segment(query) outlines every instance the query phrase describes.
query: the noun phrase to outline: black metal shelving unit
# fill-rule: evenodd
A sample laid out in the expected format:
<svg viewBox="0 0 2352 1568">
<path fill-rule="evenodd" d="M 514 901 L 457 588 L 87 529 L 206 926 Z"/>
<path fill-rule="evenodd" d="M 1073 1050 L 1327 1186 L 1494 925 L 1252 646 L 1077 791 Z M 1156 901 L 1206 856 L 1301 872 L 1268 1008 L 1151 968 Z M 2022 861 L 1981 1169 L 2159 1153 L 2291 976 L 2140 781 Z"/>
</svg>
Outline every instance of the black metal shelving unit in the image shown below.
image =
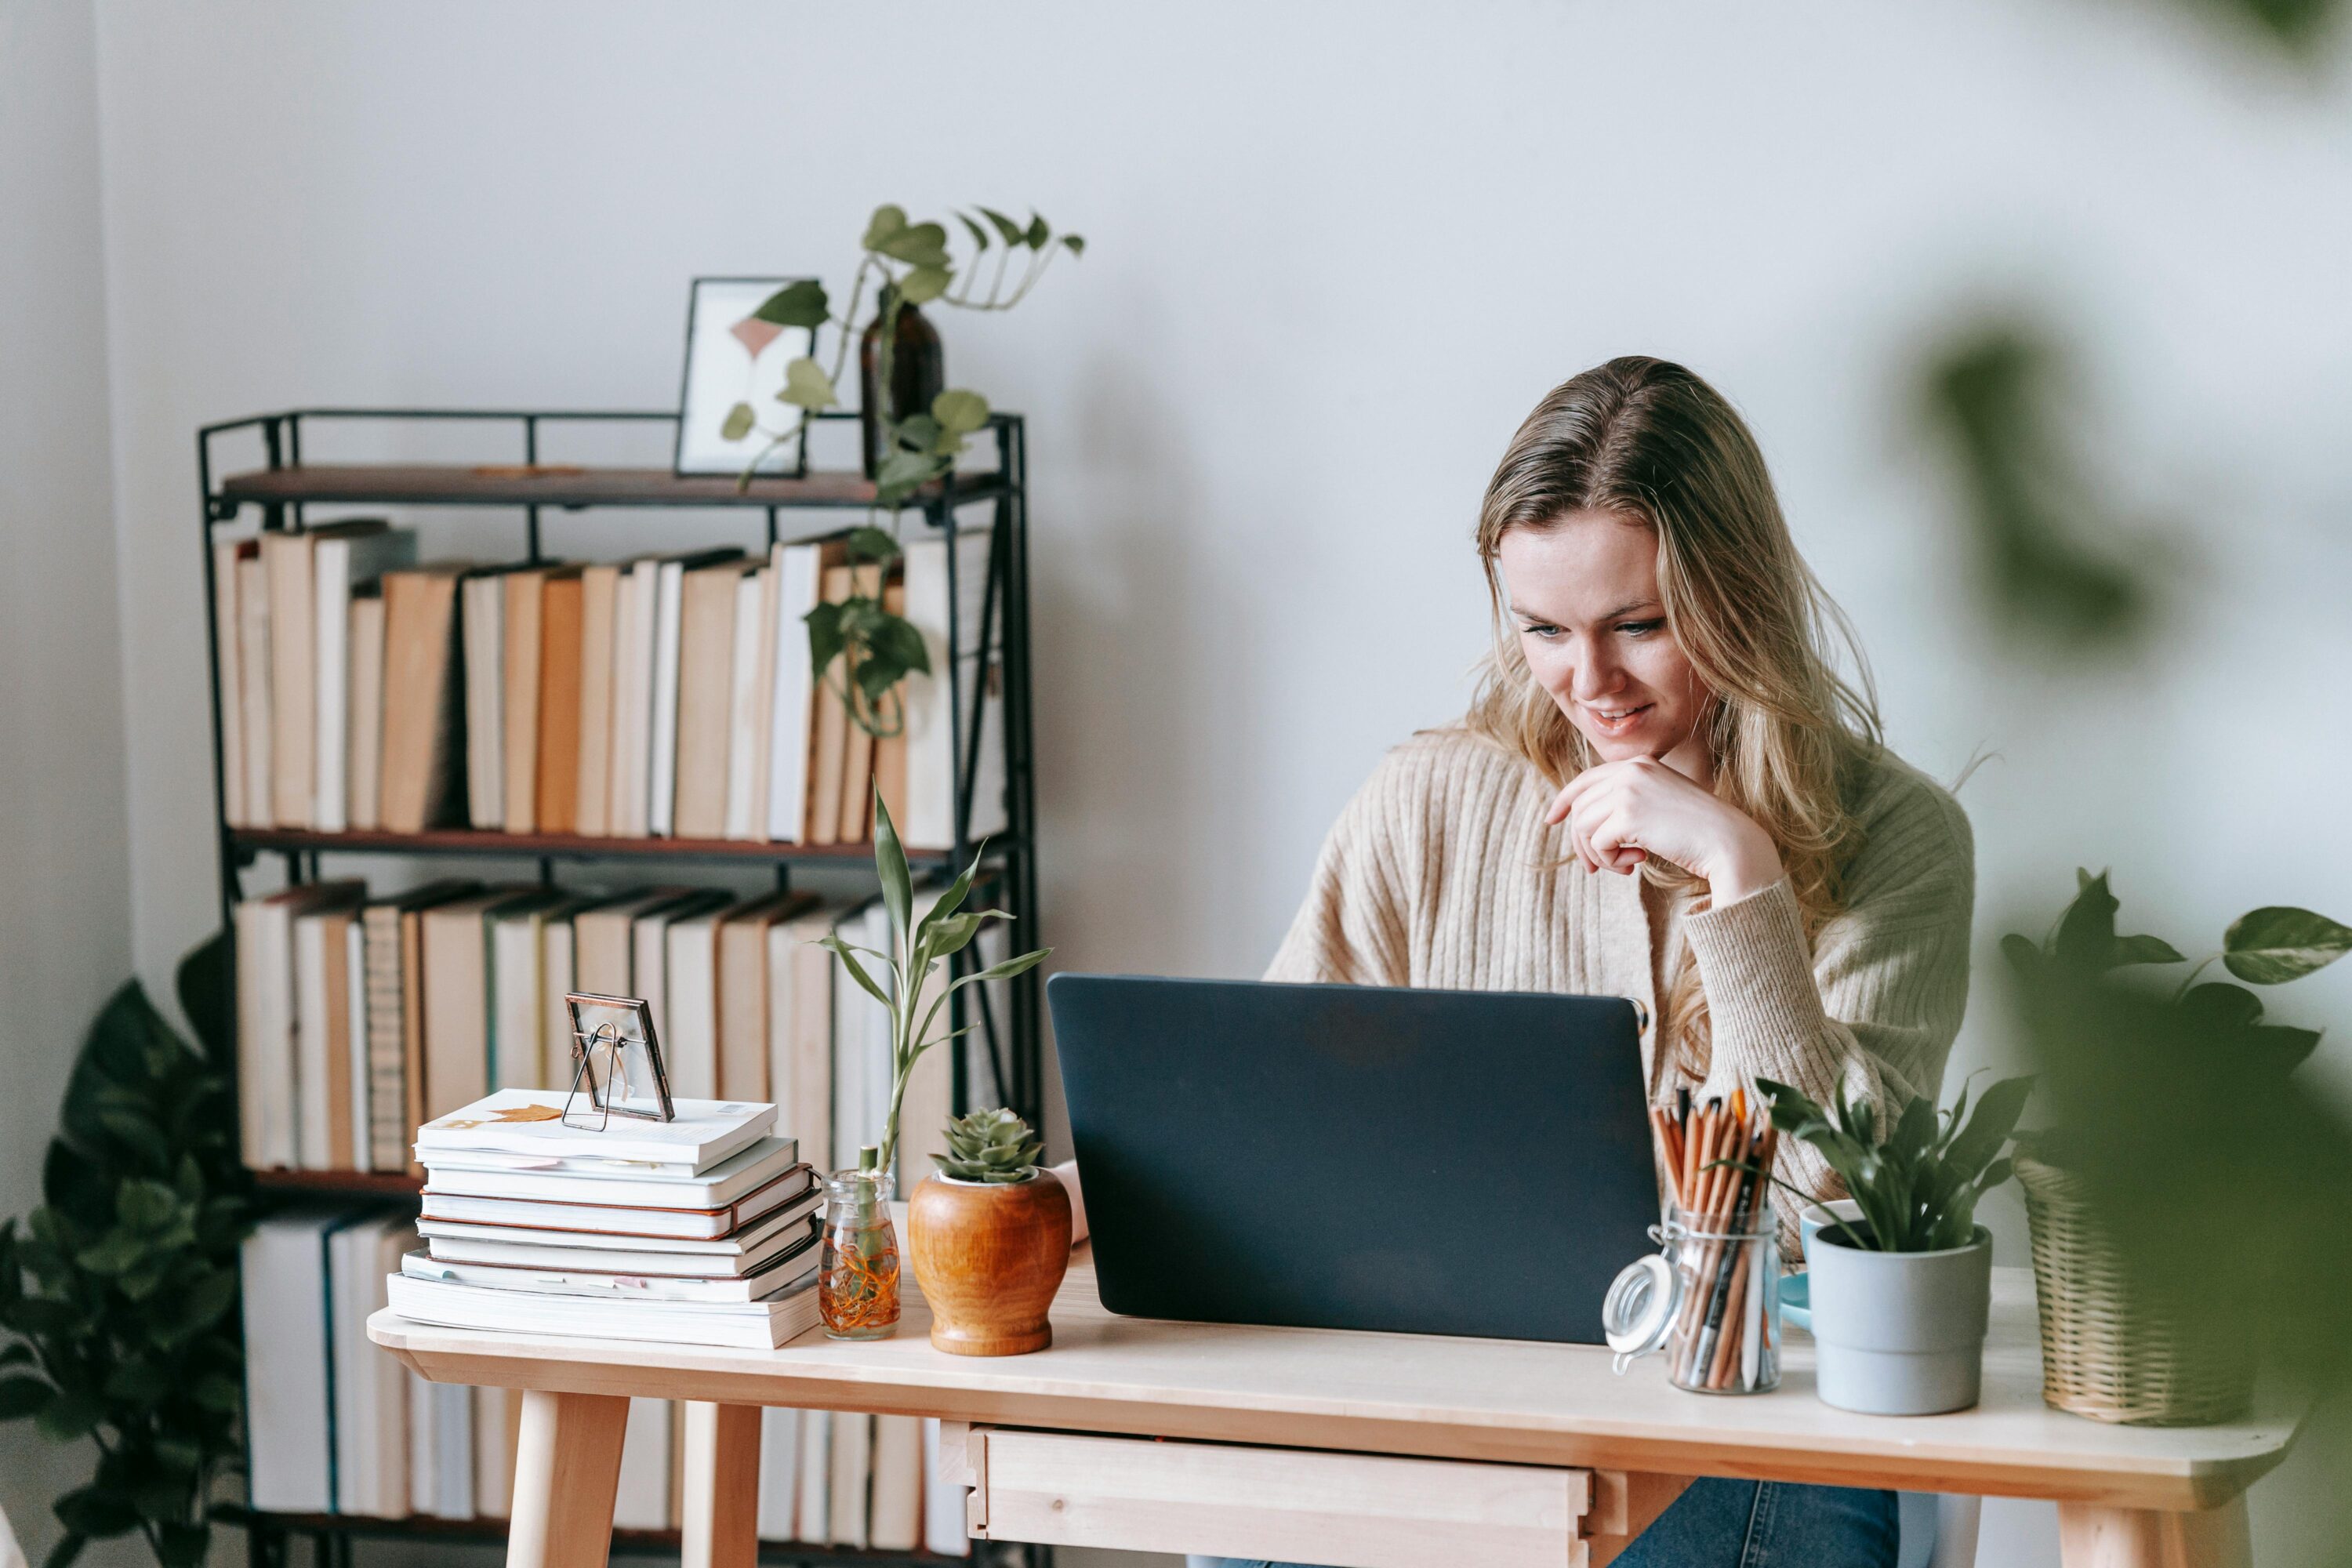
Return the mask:
<svg viewBox="0 0 2352 1568">
<path fill-rule="evenodd" d="M 763 516 L 768 543 L 835 533 L 874 508 L 874 485 L 856 471 L 754 477 L 678 476 L 665 468 L 541 463 L 541 437 L 554 431 L 677 423 L 675 412 L 318 408 L 255 416 L 201 427 L 198 452 L 218 865 L 225 930 L 247 872 L 264 854 L 280 857 L 289 883 L 318 879 L 324 859 L 348 855 L 536 860 L 541 881 L 551 880 L 556 863 L 668 860 L 771 868 L 781 889 L 797 868 L 871 867 L 871 847 L 505 833 L 448 828 L 409 834 L 233 827 L 226 818 L 220 648 L 214 590 L 214 533 L 256 513 L 263 531 L 301 531 L 310 506 L 510 509 L 520 515 L 520 561 L 546 563 L 545 527 L 567 515 L 604 509 L 674 509 Z M 973 785 L 987 702 L 1003 703 L 1007 831 L 991 837 L 976 895 L 1013 914 L 1024 944 L 1038 943 L 1024 428 L 1021 416 L 998 413 L 976 439 L 995 460 L 923 489 L 906 508 L 948 539 L 949 648 L 965 647 L 956 535 L 984 528 L 992 537 L 979 647 L 1002 647 L 1002 689 L 966 690 L 957 658 L 934 677 L 947 681 L 957 775 L 952 849 L 908 856 L 919 874 L 970 863 Z M 247 1529 L 252 1568 L 284 1568 L 293 1539 L 312 1540 L 319 1568 L 348 1568 L 353 1539 L 502 1540 L 503 1522 L 274 1514 L 237 1510 Z M 955 994 L 952 1026 L 977 1024 L 999 1100 L 1042 1125 L 1042 979 L 1034 970 L 1012 981 L 1002 1019 L 978 985 Z M 316 454 L 322 431 L 356 426 L 510 427 L 520 448 L 512 463 L 323 461 L 305 458 L 306 435 Z M 417 1181 L 396 1173 L 256 1172 L 264 1191 L 363 1197 L 414 1194 Z M 762 1542 L 761 1562 L 930 1567 L 967 1560 Z M 615 1532 L 617 1554 L 675 1551 L 675 1532 Z M 222 442 L 258 440 L 261 466 L 231 472 L 219 456 Z M 956 1056 L 954 1093 L 960 1109 L 975 1102 L 963 1052 Z M 665 543 L 699 543 L 667 519 Z M 1008 1554 L 974 1542 L 975 1562 L 1001 1561 Z M 953 961 L 958 973 L 978 965 L 974 949 Z M 1042 1566 L 1045 1552 L 1028 1547 L 1018 1555 Z M 817 421 L 856 421 L 856 414 L 828 413 Z"/>
</svg>

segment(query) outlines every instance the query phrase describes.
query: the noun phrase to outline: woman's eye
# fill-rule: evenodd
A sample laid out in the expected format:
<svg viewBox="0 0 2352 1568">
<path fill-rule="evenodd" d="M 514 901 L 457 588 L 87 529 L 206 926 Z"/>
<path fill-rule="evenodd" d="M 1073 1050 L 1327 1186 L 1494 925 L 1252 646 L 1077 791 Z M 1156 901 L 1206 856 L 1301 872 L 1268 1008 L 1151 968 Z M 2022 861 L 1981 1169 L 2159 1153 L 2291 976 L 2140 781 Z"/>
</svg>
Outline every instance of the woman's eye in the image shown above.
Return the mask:
<svg viewBox="0 0 2352 1568">
<path fill-rule="evenodd" d="M 1664 624 L 1660 618 L 1642 621 L 1630 621 L 1618 624 L 1617 630 L 1636 637 L 1644 637 L 1659 629 Z"/>
<path fill-rule="evenodd" d="M 1534 636 L 1548 641 L 1560 634 L 1560 628 L 1550 624 L 1538 623 L 1522 626 L 1523 634 Z"/>
</svg>

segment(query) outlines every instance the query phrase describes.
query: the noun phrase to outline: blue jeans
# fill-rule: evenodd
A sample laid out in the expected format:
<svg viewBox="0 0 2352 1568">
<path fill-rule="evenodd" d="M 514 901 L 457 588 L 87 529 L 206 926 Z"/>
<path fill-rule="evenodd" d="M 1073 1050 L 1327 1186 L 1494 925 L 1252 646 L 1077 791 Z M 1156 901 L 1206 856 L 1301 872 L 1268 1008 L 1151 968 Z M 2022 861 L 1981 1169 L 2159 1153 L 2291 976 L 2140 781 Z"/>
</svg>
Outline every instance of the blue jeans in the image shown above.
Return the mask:
<svg viewBox="0 0 2352 1568">
<path fill-rule="evenodd" d="M 1702 1478 L 1698 1479 L 1616 1559 L 1617 1568 L 1895 1568 L 1898 1545 L 1897 1505 L 1891 1491 Z M 1294 1565 L 1193 1556 L 1192 1568 L 1297 1568 Z"/>
</svg>

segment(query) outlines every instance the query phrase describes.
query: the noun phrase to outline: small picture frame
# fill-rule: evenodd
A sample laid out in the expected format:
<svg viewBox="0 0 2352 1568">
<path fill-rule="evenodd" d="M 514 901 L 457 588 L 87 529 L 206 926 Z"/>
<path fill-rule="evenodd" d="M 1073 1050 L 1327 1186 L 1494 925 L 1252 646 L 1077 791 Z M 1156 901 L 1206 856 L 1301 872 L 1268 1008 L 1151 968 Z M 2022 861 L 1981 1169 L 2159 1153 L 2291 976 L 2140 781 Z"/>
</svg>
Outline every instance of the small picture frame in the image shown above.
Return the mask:
<svg viewBox="0 0 2352 1568">
<path fill-rule="evenodd" d="M 806 471 L 806 415 L 800 406 L 777 400 L 791 360 L 814 353 L 814 330 L 781 327 L 757 319 L 756 311 L 772 295 L 801 279 L 716 277 L 694 279 L 691 286 L 674 470 L 678 476 L 739 476 L 749 470 L 763 476 L 800 477 Z M 727 422 L 739 405 L 753 411 L 750 431 L 730 438 Z"/>
<path fill-rule="evenodd" d="M 572 1024 L 573 1067 L 572 1088 L 563 1107 L 563 1123 L 601 1131 L 607 1118 L 616 1116 L 667 1122 L 675 1120 L 675 1110 L 648 1003 L 643 999 L 568 992 L 565 998 Z"/>
</svg>

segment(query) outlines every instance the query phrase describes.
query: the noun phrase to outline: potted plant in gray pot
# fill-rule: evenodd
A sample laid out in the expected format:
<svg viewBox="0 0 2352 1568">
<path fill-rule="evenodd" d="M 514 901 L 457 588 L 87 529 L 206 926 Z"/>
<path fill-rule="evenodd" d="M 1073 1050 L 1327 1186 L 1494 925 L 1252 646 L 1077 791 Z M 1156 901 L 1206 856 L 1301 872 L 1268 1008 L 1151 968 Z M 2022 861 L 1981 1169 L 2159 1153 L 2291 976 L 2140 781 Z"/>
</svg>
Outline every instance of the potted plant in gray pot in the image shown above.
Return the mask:
<svg viewBox="0 0 2352 1568">
<path fill-rule="evenodd" d="M 2011 1164 L 2002 1154 L 2031 1091 L 2030 1079 L 1997 1081 L 1980 1097 L 1971 1116 L 1965 1087 L 1955 1105 L 1940 1112 L 1927 1096 L 1913 1097 L 1884 1128 L 1873 1104 L 1851 1102 L 1841 1089 L 1832 1116 L 1800 1091 L 1762 1079 L 1756 1087 L 1771 1100 L 1772 1122 L 1784 1135 L 1811 1143 L 1845 1183 L 1862 1219 L 1835 1218 L 1819 1230 L 1809 1258 L 1811 1321 L 1817 1349 L 1817 1392 L 1828 1405 L 1873 1415 L 1925 1415 L 1966 1408 L 1978 1402 L 1990 1299 L 1990 1237 L 1973 1218 L 1979 1197 L 2009 1178 Z"/>
</svg>

